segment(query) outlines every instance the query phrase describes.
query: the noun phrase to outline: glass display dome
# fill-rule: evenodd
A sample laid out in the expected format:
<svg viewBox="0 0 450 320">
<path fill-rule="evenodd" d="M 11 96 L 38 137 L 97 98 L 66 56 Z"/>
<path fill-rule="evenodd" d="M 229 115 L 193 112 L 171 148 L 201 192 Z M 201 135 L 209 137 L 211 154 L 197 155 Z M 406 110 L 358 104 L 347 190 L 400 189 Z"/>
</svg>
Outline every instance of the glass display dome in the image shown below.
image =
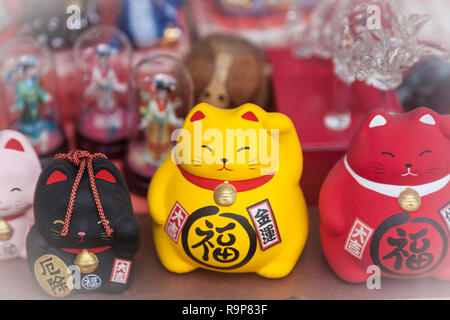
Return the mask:
<svg viewBox="0 0 450 320">
<path fill-rule="evenodd" d="M 133 68 L 130 79 L 130 86 L 131 94 L 129 107 L 132 114 L 129 124 L 131 129 L 131 137 L 125 161 L 125 174 L 130 190 L 138 194 L 146 194 L 149 182 L 155 171 L 170 153 L 174 142 L 171 137 L 174 130 L 181 127 L 185 117 L 192 106 L 193 100 L 193 86 L 191 76 L 181 61 L 176 58 L 166 54 L 158 54 L 146 58 L 141 61 Z"/>
<path fill-rule="evenodd" d="M 128 38 L 118 29 L 106 26 L 95 26 L 83 32 L 77 41 L 73 49 L 74 58 L 80 74 L 83 93 L 80 112 L 77 119 L 76 132 L 77 147 L 92 152 L 101 152 L 112 158 L 117 158 L 123 155 L 128 137 L 127 126 L 128 116 L 127 109 L 128 83 L 129 71 L 131 66 L 132 48 Z"/>
<path fill-rule="evenodd" d="M 54 60 L 51 52 L 46 46 L 31 38 L 21 37 L 10 41 L 3 46 L 0 51 L 0 78 L 2 90 L 2 105 L 0 110 L 3 121 L 2 126 L 19 131 L 28 137 L 40 158 L 43 165 L 50 161 L 55 153 L 67 151 L 67 140 L 60 124 L 57 79 Z"/>
</svg>

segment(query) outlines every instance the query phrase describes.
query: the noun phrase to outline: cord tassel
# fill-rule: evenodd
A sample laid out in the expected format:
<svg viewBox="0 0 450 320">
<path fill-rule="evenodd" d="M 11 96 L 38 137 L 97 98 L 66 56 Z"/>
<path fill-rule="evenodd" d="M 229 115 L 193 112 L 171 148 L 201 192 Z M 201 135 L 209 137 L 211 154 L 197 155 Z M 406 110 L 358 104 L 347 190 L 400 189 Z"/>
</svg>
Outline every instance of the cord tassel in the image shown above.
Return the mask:
<svg viewBox="0 0 450 320">
<path fill-rule="evenodd" d="M 114 233 L 105 216 L 101 202 L 95 182 L 95 180 L 92 163 L 95 158 L 108 158 L 102 153 L 91 154 L 87 151 L 76 150 L 66 154 L 59 154 L 55 155 L 54 159 L 63 159 L 69 161 L 79 168 L 75 181 L 73 185 L 65 217 L 63 228 L 61 232 L 61 236 L 67 236 L 68 234 L 71 218 L 75 202 L 75 200 L 78 188 L 84 173 L 87 167 L 91 189 L 100 219 L 108 235 Z"/>
</svg>

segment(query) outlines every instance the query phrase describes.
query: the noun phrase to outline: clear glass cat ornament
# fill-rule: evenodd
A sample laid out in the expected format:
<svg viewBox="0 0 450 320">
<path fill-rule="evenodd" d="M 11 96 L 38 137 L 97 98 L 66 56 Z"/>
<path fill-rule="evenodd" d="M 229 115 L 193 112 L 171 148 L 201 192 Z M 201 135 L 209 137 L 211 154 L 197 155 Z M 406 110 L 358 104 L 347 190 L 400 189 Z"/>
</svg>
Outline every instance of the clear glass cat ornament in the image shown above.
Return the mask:
<svg viewBox="0 0 450 320">
<path fill-rule="evenodd" d="M 304 14 L 297 14 L 299 7 L 295 5 L 287 20 L 290 29 L 293 51 L 297 57 L 307 59 L 313 56 L 333 60 L 334 72 L 337 77 L 333 86 L 333 91 L 335 104 L 331 108 L 330 113 L 325 116 L 324 121 L 327 128 L 339 131 L 347 129 L 351 122 L 351 113 L 347 104 L 350 94 L 350 86 L 357 80 L 384 91 L 395 89 L 403 82 L 403 72 L 414 65 L 421 59 L 428 56 L 437 56 L 449 62 L 448 52 L 443 48 L 418 40 L 418 34 L 430 19 L 429 15 L 419 14 L 403 15 L 398 1 L 376 0 L 324 0 L 310 12 L 308 25 L 300 19 L 306 20 Z"/>
<path fill-rule="evenodd" d="M 126 106 L 128 89 L 128 78 L 131 65 L 132 47 L 126 35 L 116 28 L 107 26 L 95 26 L 85 31 L 78 39 L 73 49 L 73 56 L 81 77 L 82 95 L 81 110 L 78 117 L 76 130 L 78 147 L 93 152 L 104 152 L 110 157 L 118 157 L 123 153 L 128 136 L 127 129 L 127 110 Z"/>
<path fill-rule="evenodd" d="M 129 112 L 132 116 L 130 122 L 130 130 L 131 136 L 126 157 L 125 175 L 130 185 L 136 187 L 129 187 L 135 192 L 145 194 L 151 177 L 165 158 L 169 156 L 173 145 L 172 133 L 182 125 L 186 116 L 193 104 L 193 83 L 190 75 L 183 63 L 178 59 L 170 55 L 164 54 L 155 54 L 140 61 L 132 70 L 130 79 L 130 97 Z"/>
<path fill-rule="evenodd" d="M 437 56 L 449 61 L 448 52 L 443 48 L 419 40 L 417 36 L 430 19 L 429 15 L 421 14 L 406 15 L 401 12 L 401 8 L 397 1 L 377 0 L 324 0 L 312 11 L 309 25 L 293 39 L 294 53 L 301 58 L 308 58 L 314 55 L 333 60 L 336 75 L 348 84 L 356 80 L 364 82 L 382 90 L 396 89 L 402 82 L 402 73 L 421 59 L 428 56 Z"/>
<path fill-rule="evenodd" d="M 46 46 L 31 38 L 25 37 L 19 37 L 6 43 L 0 50 L 0 75 L 2 99 L 1 103 L 0 116 L 6 124 L 7 128 L 19 131 L 29 139 L 41 161 L 44 164 L 51 159 L 53 154 L 66 151 L 67 141 L 60 124 L 60 118 L 56 69 L 52 53 Z"/>
</svg>

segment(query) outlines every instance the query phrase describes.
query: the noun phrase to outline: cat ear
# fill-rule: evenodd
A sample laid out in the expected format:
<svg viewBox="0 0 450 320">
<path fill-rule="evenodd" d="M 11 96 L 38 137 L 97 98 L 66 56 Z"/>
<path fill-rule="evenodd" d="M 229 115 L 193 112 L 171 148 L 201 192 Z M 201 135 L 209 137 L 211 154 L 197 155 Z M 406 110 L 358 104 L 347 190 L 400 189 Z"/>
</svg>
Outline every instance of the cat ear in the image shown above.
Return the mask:
<svg viewBox="0 0 450 320">
<path fill-rule="evenodd" d="M 259 120 L 257 116 L 252 111 L 248 111 L 242 115 L 241 116 L 242 119 L 254 122 L 259 122 Z"/>
<path fill-rule="evenodd" d="M 383 115 L 379 114 L 375 114 L 370 120 L 368 127 L 371 128 L 379 127 L 384 126 L 387 124 L 387 120 L 386 119 Z"/>
<path fill-rule="evenodd" d="M 422 123 L 429 125 L 436 125 L 436 121 L 432 115 L 430 114 L 425 114 L 418 120 Z"/>
<path fill-rule="evenodd" d="M 187 120 L 188 118 L 190 123 L 191 123 L 202 120 L 202 119 L 206 118 L 206 110 L 210 108 L 214 108 L 212 106 L 206 103 L 201 103 L 197 105 L 196 105 L 190 112 L 186 118 Z"/>
<path fill-rule="evenodd" d="M 0 133 L 0 149 L 6 150 L 10 150 L 24 153 L 29 155 L 37 159 L 37 156 L 33 147 L 27 138 L 22 134 L 16 131 L 12 130 L 2 130 Z"/>
<path fill-rule="evenodd" d="M 100 179 L 111 183 L 115 183 L 117 182 L 113 175 L 108 171 L 104 169 L 103 169 L 98 172 L 97 173 L 95 176 L 96 179 Z"/>
<path fill-rule="evenodd" d="M 48 178 L 46 184 L 47 186 L 55 183 L 67 180 L 67 175 L 58 170 L 53 171 L 51 174 Z"/>
<path fill-rule="evenodd" d="M 191 118 L 190 116 L 190 122 L 193 122 L 201 120 L 206 117 L 202 111 L 199 110 L 195 112 L 192 116 Z"/>
</svg>

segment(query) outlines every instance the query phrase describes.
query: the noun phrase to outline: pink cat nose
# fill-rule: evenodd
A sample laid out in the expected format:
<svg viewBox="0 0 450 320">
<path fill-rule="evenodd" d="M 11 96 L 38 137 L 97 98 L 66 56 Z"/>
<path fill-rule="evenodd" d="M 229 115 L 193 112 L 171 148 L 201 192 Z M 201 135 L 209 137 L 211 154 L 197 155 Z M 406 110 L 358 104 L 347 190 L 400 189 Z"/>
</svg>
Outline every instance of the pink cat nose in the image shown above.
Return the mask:
<svg viewBox="0 0 450 320">
<path fill-rule="evenodd" d="M 86 235 L 86 233 L 84 232 L 78 232 L 78 235 L 82 237 Z"/>
</svg>

